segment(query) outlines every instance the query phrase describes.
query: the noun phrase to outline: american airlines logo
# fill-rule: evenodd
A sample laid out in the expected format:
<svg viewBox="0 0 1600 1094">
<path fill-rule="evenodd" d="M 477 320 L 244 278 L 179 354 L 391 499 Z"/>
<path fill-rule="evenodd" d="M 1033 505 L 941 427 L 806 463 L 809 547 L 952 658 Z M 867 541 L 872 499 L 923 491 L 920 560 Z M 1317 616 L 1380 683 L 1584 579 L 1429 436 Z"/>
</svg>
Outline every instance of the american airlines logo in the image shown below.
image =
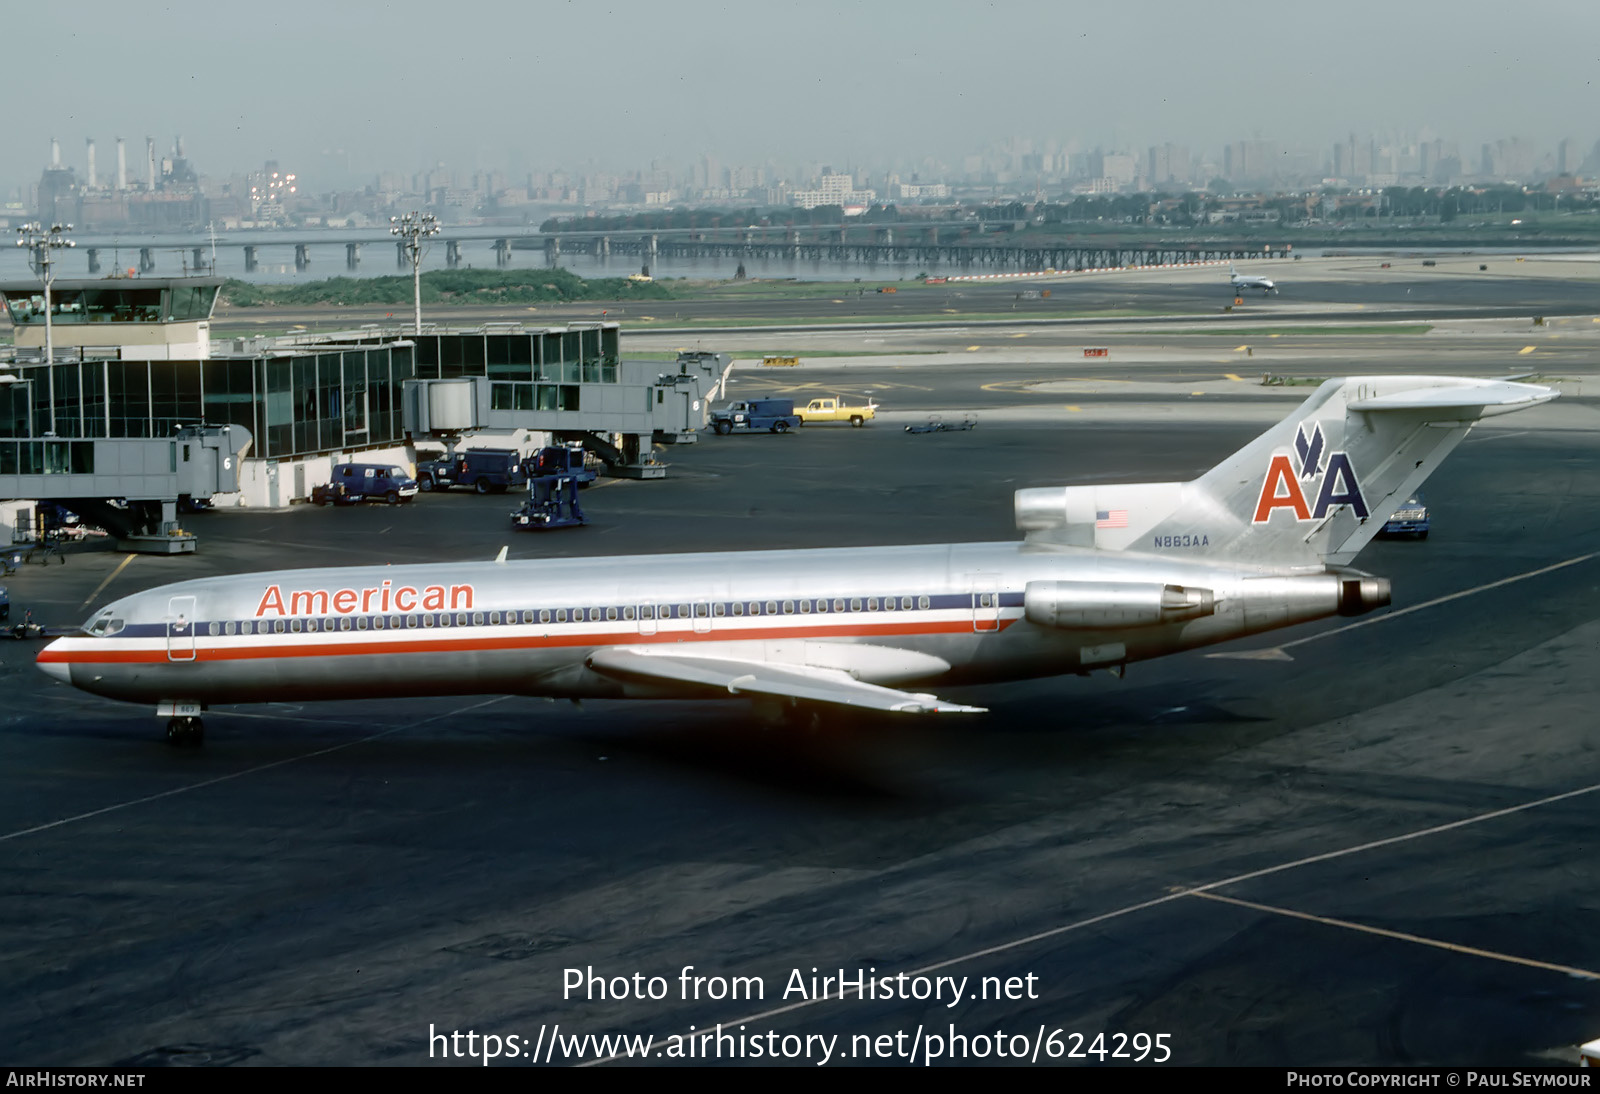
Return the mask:
<svg viewBox="0 0 1600 1094">
<path fill-rule="evenodd" d="M 334 590 L 291 590 L 286 594 L 277 583 L 267 586 L 255 612 L 255 617 L 373 613 L 453 610 L 469 610 L 473 608 L 474 590 L 471 584 L 414 586 L 404 585 L 396 587 L 386 579 L 379 585 L 360 589 L 346 588 Z"/>
<path fill-rule="evenodd" d="M 1320 424 L 1314 422 L 1309 436 L 1302 422 L 1296 432 L 1294 460 L 1287 454 L 1273 455 L 1263 480 L 1252 522 L 1265 525 L 1276 509 L 1290 509 L 1298 521 L 1321 519 L 1336 505 L 1349 505 L 1360 520 L 1370 515 L 1354 468 L 1347 453 L 1340 451 L 1328 453 L 1325 466 L 1323 461 L 1325 442 Z M 1316 499 L 1308 504 L 1308 494 Z"/>
</svg>

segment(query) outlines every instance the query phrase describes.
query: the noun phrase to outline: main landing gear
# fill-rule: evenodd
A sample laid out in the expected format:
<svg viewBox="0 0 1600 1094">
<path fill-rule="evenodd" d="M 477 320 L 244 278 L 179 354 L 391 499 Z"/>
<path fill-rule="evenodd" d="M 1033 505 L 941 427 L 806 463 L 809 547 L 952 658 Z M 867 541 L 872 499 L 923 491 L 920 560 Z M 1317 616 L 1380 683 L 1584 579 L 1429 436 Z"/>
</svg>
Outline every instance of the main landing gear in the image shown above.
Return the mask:
<svg viewBox="0 0 1600 1094">
<path fill-rule="evenodd" d="M 198 717 L 174 717 L 169 720 L 167 728 L 167 742 L 174 747 L 199 747 L 204 741 L 204 721 Z"/>
</svg>

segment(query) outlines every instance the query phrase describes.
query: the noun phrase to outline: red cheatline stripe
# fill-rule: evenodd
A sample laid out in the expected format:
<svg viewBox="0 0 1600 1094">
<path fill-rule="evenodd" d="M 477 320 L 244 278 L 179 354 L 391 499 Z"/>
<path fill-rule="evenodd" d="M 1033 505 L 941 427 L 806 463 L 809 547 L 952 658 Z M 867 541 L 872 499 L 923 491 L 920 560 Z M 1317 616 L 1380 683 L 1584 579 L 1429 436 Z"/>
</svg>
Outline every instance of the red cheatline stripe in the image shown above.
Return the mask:
<svg viewBox="0 0 1600 1094">
<path fill-rule="evenodd" d="M 194 657 L 185 657 L 173 663 L 240 661 L 303 657 L 353 656 L 404 653 L 425 653 L 638 645 L 644 644 L 819 637 L 976 633 L 989 634 L 1003 630 L 1017 620 L 981 621 L 976 628 L 971 619 L 935 623 L 860 624 L 841 627 L 819 626 L 695 632 L 670 631 L 647 634 L 610 632 L 528 637 L 442 639 L 437 637 L 422 640 L 302 643 L 295 645 L 218 648 L 195 647 Z M 91 664 L 122 663 L 164 663 L 169 660 L 168 649 L 114 650 L 57 650 L 51 647 L 41 651 L 36 660 L 42 663 Z M 189 654 L 187 646 L 177 652 Z"/>
</svg>

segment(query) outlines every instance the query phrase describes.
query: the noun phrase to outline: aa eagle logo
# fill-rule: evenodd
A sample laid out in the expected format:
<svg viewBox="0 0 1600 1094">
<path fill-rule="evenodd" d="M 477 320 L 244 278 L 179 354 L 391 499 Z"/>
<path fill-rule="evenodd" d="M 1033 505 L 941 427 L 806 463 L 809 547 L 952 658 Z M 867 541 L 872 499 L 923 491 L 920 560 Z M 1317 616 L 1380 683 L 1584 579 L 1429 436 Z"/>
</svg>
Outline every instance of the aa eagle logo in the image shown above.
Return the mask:
<svg viewBox="0 0 1600 1094">
<path fill-rule="evenodd" d="M 1336 505 L 1350 505 L 1357 519 L 1366 519 L 1369 513 L 1355 470 L 1347 453 L 1340 451 L 1329 453 L 1323 465 L 1325 441 L 1319 424 L 1314 423 L 1309 437 L 1302 422 L 1297 428 L 1294 454 L 1299 463 L 1298 472 L 1289 454 L 1273 455 L 1263 480 L 1252 522 L 1265 525 L 1279 508 L 1291 511 L 1297 521 L 1320 520 Z M 1308 495 L 1313 493 L 1316 500 L 1308 504 Z"/>
</svg>

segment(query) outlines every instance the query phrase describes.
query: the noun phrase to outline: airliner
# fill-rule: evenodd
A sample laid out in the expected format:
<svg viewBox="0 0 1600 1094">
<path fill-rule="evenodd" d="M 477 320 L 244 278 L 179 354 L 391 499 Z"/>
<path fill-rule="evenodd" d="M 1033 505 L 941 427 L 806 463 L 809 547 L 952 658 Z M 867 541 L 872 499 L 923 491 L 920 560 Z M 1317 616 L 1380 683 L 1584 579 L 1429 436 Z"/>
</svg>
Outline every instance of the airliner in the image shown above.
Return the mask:
<svg viewBox="0 0 1600 1094">
<path fill-rule="evenodd" d="M 1241 292 L 1245 289 L 1261 289 L 1264 295 L 1277 292 L 1274 280 L 1265 276 L 1240 274 L 1232 264 L 1230 264 L 1230 278 L 1232 286 L 1236 292 Z"/>
<path fill-rule="evenodd" d="M 655 700 L 744 696 L 779 718 L 810 719 L 838 707 L 925 715 L 983 710 L 939 697 L 930 690 L 1107 669 L 1336 615 L 1358 615 L 1390 603 L 1389 581 L 1350 567 L 1357 554 L 1480 418 L 1535 406 L 1558 396 L 1551 388 L 1521 382 L 1429 376 L 1385 376 L 1327 380 L 1288 417 L 1194 481 L 1029 488 L 1014 494 L 1021 541 L 594 558 L 478 562 L 289 570 L 183 581 L 121 598 L 39 652 L 38 666 L 55 679 L 96 695 L 155 706 L 174 745 L 200 743 L 205 709 L 224 704 L 471 694 Z"/>
</svg>

